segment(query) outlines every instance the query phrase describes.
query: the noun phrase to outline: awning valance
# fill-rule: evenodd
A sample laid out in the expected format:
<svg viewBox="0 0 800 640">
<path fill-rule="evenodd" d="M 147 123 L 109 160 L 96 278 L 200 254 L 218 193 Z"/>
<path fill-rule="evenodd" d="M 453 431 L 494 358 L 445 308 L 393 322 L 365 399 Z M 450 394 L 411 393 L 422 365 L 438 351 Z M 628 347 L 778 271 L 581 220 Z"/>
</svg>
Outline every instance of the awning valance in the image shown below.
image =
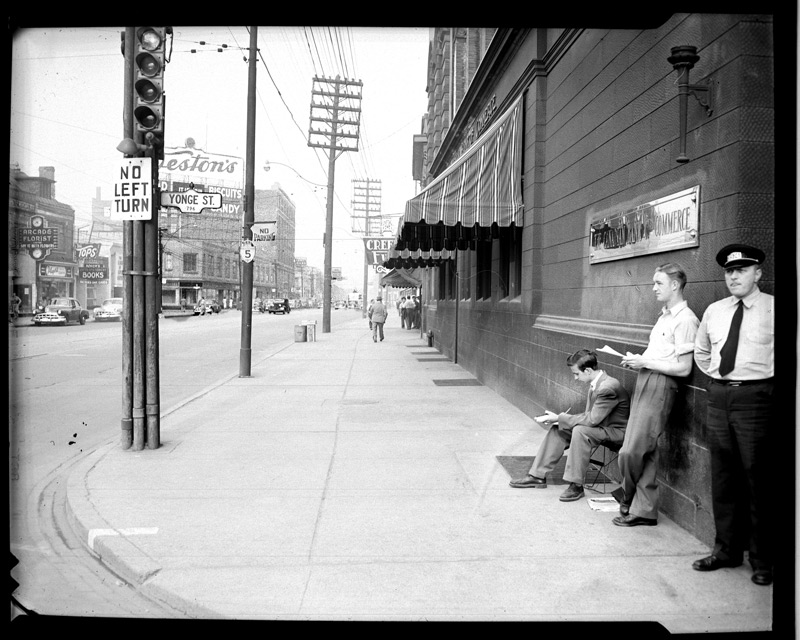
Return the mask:
<svg viewBox="0 0 800 640">
<path fill-rule="evenodd" d="M 521 174 L 523 102 L 521 96 L 507 110 L 465 153 L 415 197 L 407 201 L 404 215 L 400 222 L 396 248 L 415 250 L 443 249 L 468 248 L 465 244 L 473 240 L 489 239 L 496 234 L 497 227 L 508 227 L 514 224 L 521 224 L 522 202 Z"/>
<path fill-rule="evenodd" d="M 454 255 L 454 250 L 416 250 L 412 251 L 408 249 L 398 250 L 393 248 L 389 250 L 387 259 L 382 265 L 389 269 L 403 269 L 428 268 L 441 266 L 442 262 L 453 259 Z"/>
</svg>

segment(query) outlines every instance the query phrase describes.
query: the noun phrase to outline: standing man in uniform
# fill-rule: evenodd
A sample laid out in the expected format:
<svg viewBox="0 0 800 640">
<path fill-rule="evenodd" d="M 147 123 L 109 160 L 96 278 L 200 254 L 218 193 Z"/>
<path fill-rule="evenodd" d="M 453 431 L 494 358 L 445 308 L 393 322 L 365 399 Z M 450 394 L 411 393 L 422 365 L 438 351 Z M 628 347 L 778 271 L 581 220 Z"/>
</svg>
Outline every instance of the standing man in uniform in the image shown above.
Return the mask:
<svg viewBox="0 0 800 640">
<path fill-rule="evenodd" d="M 628 354 L 622 358 L 622 365 L 638 371 L 627 429 L 618 458 L 618 463 L 622 478 L 623 497 L 620 501 L 620 515 L 612 519 L 615 525 L 627 527 L 643 525 L 657 526 L 658 506 L 658 488 L 657 475 L 659 455 L 657 444 L 667 422 L 678 392 L 678 378 L 688 376 L 692 367 L 692 352 L 699 321 L 695 314 L 688 306 L 683 293 L 687 278 L 683 268 L 674 262 L 658 266 L 653 277 L 653 290 L 657 300 L 663 304 L 662 311 L 651 332 L 647 349 L 641 354 Z"/>
<path fill-rule="evenodd" d="M 694 570 L 707 571 L 742 565 L 745 548 L 749 551 L 749 561 L 753 570 L 752 581 L 759 585 L 769 585 L 773 578 L 773 513 L 770 496 L 776 489 L 772 480 L 771 460 L 774 453 L 771 441 L 774 363 L 774 296 L 763 292 L 758 287 L 765 255 L 761 249 L 742 244 L 731 244 L 720 250 L 715 259 L 725 269 L 725 281 L 731 296 L 711 304 L 705 311 L 696 338 L 694 359 L 698 366 L 710 379 L 707 408 L 707 432 L 711 457 L 712 499 L 716 533 L 712 554 L 693 563 Z"/>
</svg>

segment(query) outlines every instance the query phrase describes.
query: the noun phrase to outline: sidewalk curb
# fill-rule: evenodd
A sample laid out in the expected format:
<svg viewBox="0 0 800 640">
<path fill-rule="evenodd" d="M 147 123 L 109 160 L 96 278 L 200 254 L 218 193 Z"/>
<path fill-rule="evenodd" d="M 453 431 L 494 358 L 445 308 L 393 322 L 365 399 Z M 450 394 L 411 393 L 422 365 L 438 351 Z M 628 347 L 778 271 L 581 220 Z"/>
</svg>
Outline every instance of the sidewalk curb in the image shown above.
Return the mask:
<svg viewBox="0 0 800 640">
<path fill-rule="evenodd" d="M 97 448 L 70 469 L 67 484 L 67 496 L 65 508 L 69 524 L 85 549 L 118 576 L 150 597 L 186 614 L 190 618 L 224 618 L 220 613 L 185 599 L 178 594 L 157 584 L 154 580 L 163 568 L 161 564 L 141 551 L 127 536 L 131 532 L 112 528 L 96 510 L 89 497 L 85 481 L 93 468 L 120 446 L 116 441 Z"/>
</svg>

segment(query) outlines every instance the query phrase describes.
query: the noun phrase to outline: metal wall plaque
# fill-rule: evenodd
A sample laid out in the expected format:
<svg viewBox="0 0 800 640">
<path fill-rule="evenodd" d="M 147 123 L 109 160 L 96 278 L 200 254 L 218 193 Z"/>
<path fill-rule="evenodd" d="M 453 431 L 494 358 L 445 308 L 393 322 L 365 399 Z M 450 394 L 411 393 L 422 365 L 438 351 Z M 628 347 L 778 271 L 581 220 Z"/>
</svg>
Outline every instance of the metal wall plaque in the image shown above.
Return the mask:
<svg viewBox="0 0 800 640">
<path fill-rule="evenodd" d="M 639 205 L 632 209 L 595 216 L 590 224 L 590 264 L 636 257 L 644 255 L 699 246 L 699 217 L 700 185 L 693 187 L 659 199 Z"/>
</svg>

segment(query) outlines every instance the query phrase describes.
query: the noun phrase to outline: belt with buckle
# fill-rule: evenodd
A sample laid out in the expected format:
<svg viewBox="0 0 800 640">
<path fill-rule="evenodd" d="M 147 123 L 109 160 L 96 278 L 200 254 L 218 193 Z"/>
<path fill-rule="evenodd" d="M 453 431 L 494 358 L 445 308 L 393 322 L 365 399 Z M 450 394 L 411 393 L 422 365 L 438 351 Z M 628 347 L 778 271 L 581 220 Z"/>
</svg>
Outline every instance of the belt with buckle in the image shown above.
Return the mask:
<svg viewBox="0 0 800 640">
<path fill-rule="evenodd" d="M 753 380 L 740 380 L 742 381 L 728 380 L 717 379 L 711 378 L 712 382 L 718 384 L 726 386 L 730 386 L 734 387 L 758 384 L 772 383 L 774 380 L 774 378 L 761 379 Z"/>
</svg>

